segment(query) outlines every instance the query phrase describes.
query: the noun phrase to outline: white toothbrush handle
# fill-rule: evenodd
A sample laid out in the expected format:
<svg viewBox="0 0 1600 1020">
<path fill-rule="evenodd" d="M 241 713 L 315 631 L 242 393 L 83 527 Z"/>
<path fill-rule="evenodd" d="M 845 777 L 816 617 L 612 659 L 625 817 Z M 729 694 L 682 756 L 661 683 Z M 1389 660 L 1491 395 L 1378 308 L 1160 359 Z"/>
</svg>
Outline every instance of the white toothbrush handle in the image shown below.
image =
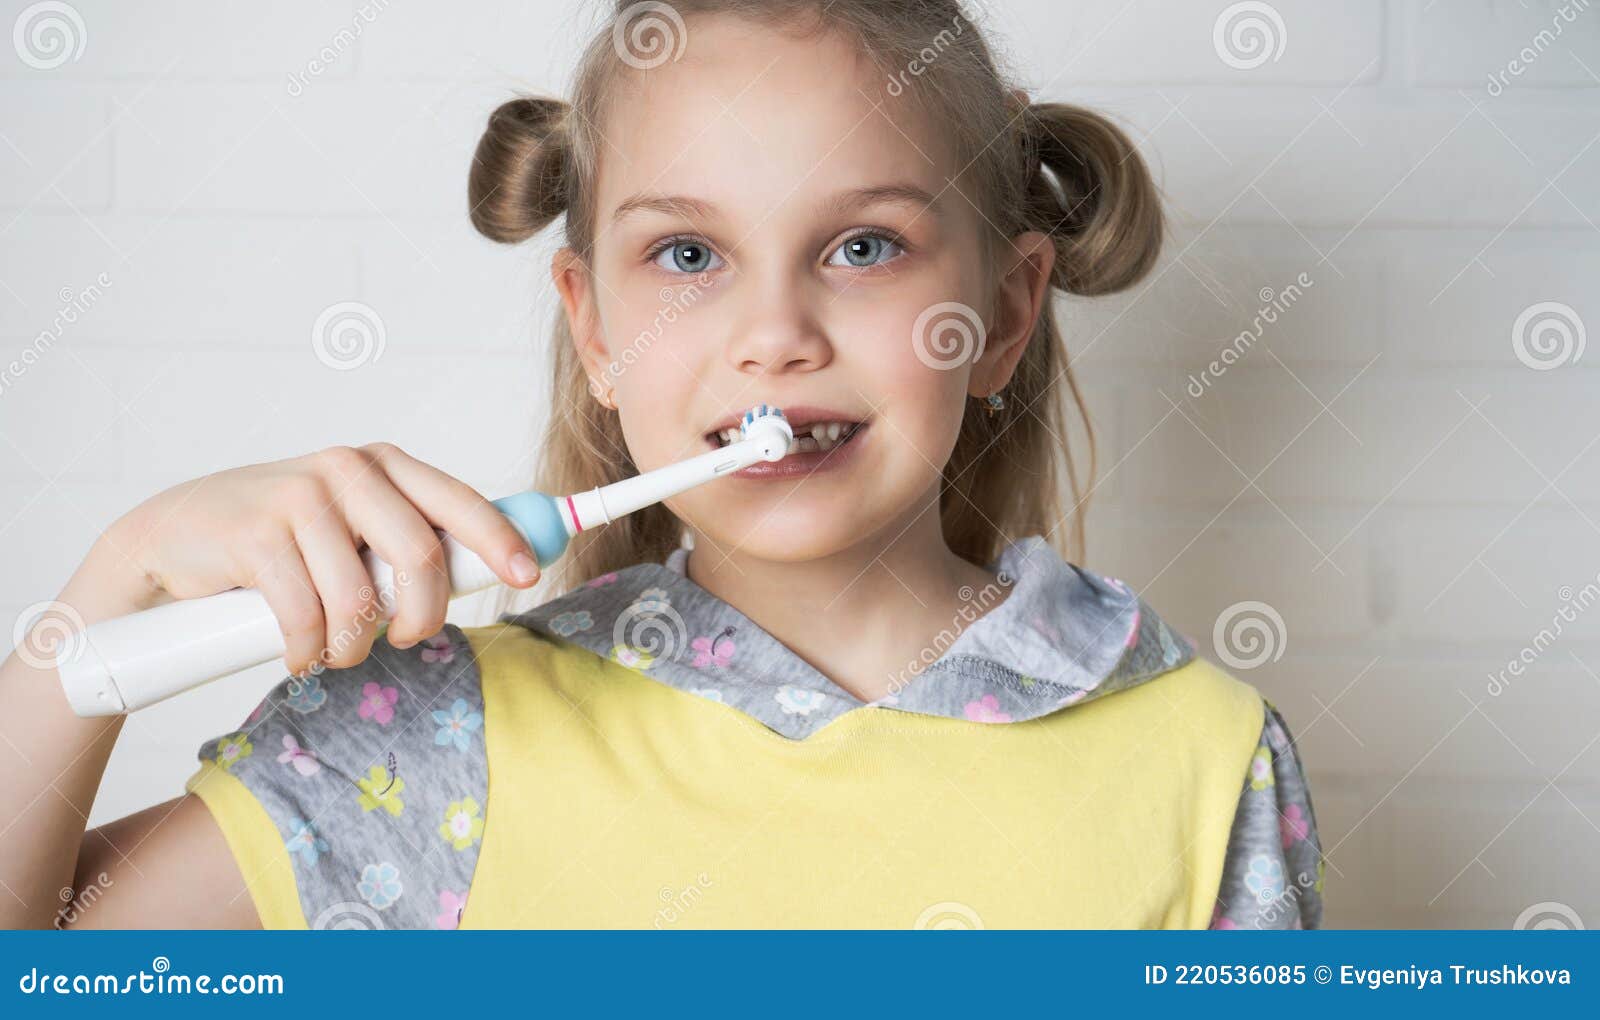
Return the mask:
<svg viewBox="0 0 1600 1020">
<path fill-rule="evenodd" d="M 792 432 L 785 426 L 766 423 L 752 430 L 749 437 L 725 447 L 605 486 L 571 496 L 573 512 L 581 529 L 595 528 L 684 491 L 763 461 L 776 461 L 786 453 L 792 440 Z"/>
<path fill-rule="evenodd" d="M 75 713 L 84 717 L 123 714 L 160 701 L 198 685 L 281 657 L 286 649 L 278 623 L 265 597 L 253 589 L 235 589 L 215 595 L 172 602 L 144 611 L 92 624 L 71 638 L 58 657 L 57 668 L 68 700 Z M 447 534 L 440 532 L 453 596 L 469 594 L 497 584 L 500 579 L 481 558 Z M 395 607 L 396 573 L 368 547 L 360 553 L 373 582 L 374 620 L 392 618 Z M 326 646 L 334 647 L 342 635 L 328 634 Z"/>
</svg>

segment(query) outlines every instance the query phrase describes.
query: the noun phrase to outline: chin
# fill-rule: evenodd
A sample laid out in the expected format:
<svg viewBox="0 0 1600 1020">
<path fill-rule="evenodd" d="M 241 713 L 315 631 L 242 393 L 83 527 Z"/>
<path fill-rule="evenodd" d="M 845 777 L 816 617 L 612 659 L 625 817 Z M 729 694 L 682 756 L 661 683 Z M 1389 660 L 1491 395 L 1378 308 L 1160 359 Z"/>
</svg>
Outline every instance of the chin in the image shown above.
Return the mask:
<svg viewBox="0 0 1600 1020">
<path fill-rule="evenodd" d="M 852 506 L 842 513 L 818 504 L 802 505 L 797 494 L 776 510 L 771 507 L 753 507 L 747 517 L 726 503 L 703 507 L 698 515 L 691 510 L 686 518 L 704 536 L 706 548 L 726 554 L 773 562 L 799 563 L 823 559 L 849 549 L 859 543 L 872 529 L 864 529 L 860 506 Z"/>
</svg>

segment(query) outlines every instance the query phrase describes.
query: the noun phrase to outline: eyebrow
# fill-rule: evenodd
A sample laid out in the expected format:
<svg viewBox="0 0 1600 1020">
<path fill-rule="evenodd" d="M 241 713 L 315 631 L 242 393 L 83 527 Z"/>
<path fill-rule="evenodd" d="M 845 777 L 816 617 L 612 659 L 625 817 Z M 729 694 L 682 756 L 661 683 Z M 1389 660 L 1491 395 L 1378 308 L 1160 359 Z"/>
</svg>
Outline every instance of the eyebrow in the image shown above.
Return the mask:
<svg viewBox="0 0 1600 1020">
<path fill-rule="evenodd" d="M 836 214 L 847 213 L 880 204 L 898 204 L 937 214 L 937 197 L 921 187 L 910 183 L 892 183 L 849 190 L 831 196 L 822 203 L 822 212 Z M 655 211 L 663 214 L 706 219 L 716 217 L 718 210 L 714 204 L 691 196 L 643 193 L 632 197 L 619 204 L 611 217 L 613 224 L 636 212 Z"/>
</svg>

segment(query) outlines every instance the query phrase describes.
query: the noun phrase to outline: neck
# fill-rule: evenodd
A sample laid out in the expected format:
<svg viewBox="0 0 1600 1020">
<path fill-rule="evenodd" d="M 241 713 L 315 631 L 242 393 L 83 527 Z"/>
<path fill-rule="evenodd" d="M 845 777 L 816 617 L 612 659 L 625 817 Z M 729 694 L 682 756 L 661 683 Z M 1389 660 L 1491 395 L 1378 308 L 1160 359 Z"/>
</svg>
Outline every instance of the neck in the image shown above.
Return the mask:
<svg viewBox="0 0 1600 1020">
<path fill-rule="evenodd" d="M 719 548 L 697 530 L 685 567 L 688 579 L 749 616 L 755 623 L 842 688 L 867 702 L 896 691 L 908 681 L 908 664 L 925 665 L 946 646 L 933 641 L 942 631 L 947 641 L 963 627 L 961 609 L 973 601 L 971 595 L 996 579 L 993 573 L 954 554 L 943 540 L 936 491 L 909 520 L 892 524 L 860 542 L 823 557 L 794 563 L 756 558 L 736 548 Z"/>
</svg>

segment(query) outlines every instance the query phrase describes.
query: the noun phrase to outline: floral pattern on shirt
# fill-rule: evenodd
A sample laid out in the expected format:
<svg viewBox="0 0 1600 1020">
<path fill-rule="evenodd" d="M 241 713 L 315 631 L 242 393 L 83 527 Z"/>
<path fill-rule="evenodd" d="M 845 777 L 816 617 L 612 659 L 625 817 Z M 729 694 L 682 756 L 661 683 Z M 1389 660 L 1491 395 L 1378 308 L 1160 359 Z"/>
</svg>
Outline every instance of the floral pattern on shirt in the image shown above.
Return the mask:
<svg viewBox="0 0 1600 1020">
<path fill-rule="evenodd" d="M 276 824 L 295 873 L 295 889 L 305 923 L 310 927 L 458 928 L 484 833 L 488 804 L 483 702 L 476 664 L 460 628 L 451 627 L 409 649 L 396 649 L 380 636 L 362 664 L 282 681 L 253 709 L 245 726 L 203 744 L 199 755 L 239 778 Z M 253 754 L 256 746 L 272 748 L 272 754 Z"/>
<path fill-rule="evenodd" d="M 1324 864 L 1308 787 L 1295 744 L 1279 711 L 1266 701 L 1260 743 L 1252 755 L 1232 827 L 1211 929 L 1308 929 L 1321 927 L 1323 903 L 1322 887 Z"/>
</svg>

